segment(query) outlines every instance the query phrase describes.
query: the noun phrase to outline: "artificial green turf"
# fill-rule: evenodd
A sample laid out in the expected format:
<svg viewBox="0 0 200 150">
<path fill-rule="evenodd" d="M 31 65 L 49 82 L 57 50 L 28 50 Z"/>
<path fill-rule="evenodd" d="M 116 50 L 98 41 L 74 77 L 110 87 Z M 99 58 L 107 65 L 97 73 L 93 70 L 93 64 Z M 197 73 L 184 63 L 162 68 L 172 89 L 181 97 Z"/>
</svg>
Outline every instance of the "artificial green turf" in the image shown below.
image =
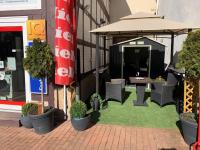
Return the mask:
<svg viewBox="0 0 200 150">
<path fill-rule="evenodd" d="M 124 125 L 141 127 L 160 128 L 177 128 L 176 123 L 178 120 L 178 115 L 176 111 L 175 105 L 167 105 L 161 108 L 157 103 L 151 102 L 149 98 L 148 97 L 147 104 L 148 102 L 148 107 L 140 106 L 133 106 L 133 99 L 137 99 L 136 98 L 135 88 L 126 88 L 126 91 L 132 92 L 131 93 L 125 102 L 121 105 L 121 103 L 120 102 L 112 101 L 108 101 L 108 106 L 107 108 L 100 111 L 99 123 L 106 124 L 111 124 Z"/>
</svg>

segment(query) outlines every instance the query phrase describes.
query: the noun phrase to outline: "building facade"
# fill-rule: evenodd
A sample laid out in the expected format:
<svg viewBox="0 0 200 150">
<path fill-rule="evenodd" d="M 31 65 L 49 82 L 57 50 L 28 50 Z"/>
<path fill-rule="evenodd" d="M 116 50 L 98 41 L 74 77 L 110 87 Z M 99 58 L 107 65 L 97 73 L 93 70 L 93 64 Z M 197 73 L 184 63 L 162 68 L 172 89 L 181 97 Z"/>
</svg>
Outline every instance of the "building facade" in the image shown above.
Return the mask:
<svg viewBox="0 0 200 150">
<path fill-rule="evenodd" d="M 197 12 L 198 8 L 200 8 L 200 1 L 196 0 L 186 1 L 188 0 L 175 0 L 177 1 L 170 0 L 164 1 L 166 0 L 158 0 L 157 3 L 157 11 L 158 15 L 163 16 L 168 19 L 169 19 L 187 24 L 188 24 L 194 27 L 199 27 L 200 25 L 200 16 Z M 174 38 L 174 60 L 176 63 L 177 57 L 177 52 L 179 52 L 182 48 L 183 41 L 184 41 L 187 36 L 188 35 L 181 35 Z M 164 39 L 160 39 L 160 43 L 161 42 L 166 45 L 166 52 L 165 59 L 165 63 L 169 63 L 170 59 L 170 40 Z"/>
<path fill-rule="evenodd" d="M 38 80 L 34 81 L 30 76 L 23 68 L 23 59 L 26 54 L 26 46 L 30 45 L 34 35 L 43 39 L 51 46 L 52 52 L 54 52 L 55 20 L 55 0 L 21 0 L 17 1 L 13 0 L 2 0 L 0 3 L 0 110 L 5 111 L 20 111 L 18 104 L 20 105 L 24 102 L 36 101 L 40 99 L 40 94 L 36 94 L 40 92 L 40 81 Z M 189 2 L 186 0 L 169 1 L 161 0 L 133 0 L 80 0 L 78 4 L 78 33 L 77 58 L 76 56 L 77 65 L 76 72 L 78 84 L 76 91 L 82 101 L 86 101 L 95 90 L 95 74 L 94 74 L 96 63 L 95 65 L 96 55 L 96 36 L 88 31 L 116 21 L 123 17 L 136 12 L 147 12 L 160 15 L 173 20 L 196 25 L 200 24 L 199 16 L 196 12 L 200 4 L 198 0 L 193 0 Z M 47 105 L 58 107 L 63 109 L 63 87 L 56 85 L 52 82 L 47 84 L 45 98 Z M 109 63 L 109 47 L 112 43 L 109 37 L 100 37 L 100 68 L 106 68 Z M 169 64 L 170 56 L 170 42 L 165 39 L 156 39 L 160 42 L 166 45 L 165 56 L 165 62 Z M 181 46 L 185 36 L 175 37 L 175 53 L 181 49 Z M 7 105 L 7 101 L 16 102 L 16 105 Z M 130 37 L 119 40 L 121 41 L 135 37 Z"/>
<path fill-rule="evenodd" d="M 0 60 L 0 111 L 10 111 L 19 112 L 20 108 L 19 105 L 23 102 L 27 102 L 40 100 L 40 81 L 34 81 L 30 76 L 23 68 L 23 59 L 26 54 L 26 46 L 31 45 L 31 42 L 34 36 L 41 37 L 50 45 L 53 53 L 54 53 L 55 19 L 55 0 L 34 0 L 6 1 L 2 0 L 0 6 L 0 47 L 1 51 Z M 80 0 L 78 7 L 78 45 L 78 55 L 76 59 L 78 64 L 76 72 L 78 75 L 79 87 L 77 92 L 82 100 L 86 100 L 94 91 L 95 84 L 92 80 L 96 78 L 93 73 L 95 68 L 95 58 L 96 36 L 89 33 L 90 30 L 102 25 L 109 23 L 110 20 L 109 11 L 110 0 Z M 63 91 L 62 87 L 55 85 L 51 81 L 46 88 L 47 90 L 45 96 L 46 105 L 51 105 L 63 109 Z M 101 67 L 105 67 L 108 63 L 108 39 L 101 37 L 100 40 L 101 41 L 100 48 L 101 51 L 100 62 Z M 12 106 L 7 103 L 12 102 Z"/>
</svg>

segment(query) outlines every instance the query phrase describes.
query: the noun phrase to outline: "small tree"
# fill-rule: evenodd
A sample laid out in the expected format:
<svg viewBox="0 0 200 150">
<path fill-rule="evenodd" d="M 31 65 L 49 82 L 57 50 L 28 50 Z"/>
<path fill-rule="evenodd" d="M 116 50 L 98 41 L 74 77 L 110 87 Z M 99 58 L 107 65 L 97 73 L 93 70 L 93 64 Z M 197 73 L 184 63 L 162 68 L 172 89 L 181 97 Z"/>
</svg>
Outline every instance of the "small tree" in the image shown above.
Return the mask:
<svg viewBox="0 0 200 150">
<path fill-rule="evenodd" d="M 183 47 L 179 54 L 178 61 L 179 61 L 178 66 L 179 67 L 185 68 L 185 71 L 186 77 L 194 86 L 194 94 L 193 96 L 195 100 L 195 105 L 199 95 L 200 91 L 199 89 L 200 85 L 199 79 L 200 81 L 200 30 L 197 30 L 193 32 L 190 32 L 188 36 L 183 44 Z M 195 109 L 197 108 L 196 106 Z"/>
<path fill-rule="evenodd" d="M 41 79 L 41 94 L 42 108 L 42 112 L 44 112 L 44 97 L 43 84 L 46 77 L 49 79 L 53 76 L 54 68 L 54 57 L 50 50 L 50 46 L 45 42 L 43 42 L 39 39 L 34 39 L 33 42 L 32 46 L 27 46 L 26 55 L 25 59 L 24 57 L 23 65 L 25 69 L 29 72 L 32 77 Z"/>
</svg>

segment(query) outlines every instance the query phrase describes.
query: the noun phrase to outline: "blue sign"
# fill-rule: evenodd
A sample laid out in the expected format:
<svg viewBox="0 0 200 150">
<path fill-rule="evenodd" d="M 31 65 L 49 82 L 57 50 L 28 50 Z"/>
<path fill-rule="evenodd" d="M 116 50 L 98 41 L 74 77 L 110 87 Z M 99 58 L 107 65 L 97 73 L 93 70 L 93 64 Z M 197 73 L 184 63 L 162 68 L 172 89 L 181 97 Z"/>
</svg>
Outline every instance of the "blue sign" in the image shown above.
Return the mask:
<svg viewBox="0 0 200 150">
<path fill-rule="evenodd" d="M 32 46 L 33 45 L 33 41 L 29 41 L 28 44 L 28 46 Z"/>
<path fill-rule="evenodd" d="M 31 93 L 36 94 L 41 94 L 41 88 L 42 82 L 41 84 L 41 79 L 35 78 L 34 78 L 30 76 L 30 81 L 31 89 Z M 44 94 L 47 94 L 47 80 L 46 77 L 43 83 L 43 90 Z"/>
</svg>

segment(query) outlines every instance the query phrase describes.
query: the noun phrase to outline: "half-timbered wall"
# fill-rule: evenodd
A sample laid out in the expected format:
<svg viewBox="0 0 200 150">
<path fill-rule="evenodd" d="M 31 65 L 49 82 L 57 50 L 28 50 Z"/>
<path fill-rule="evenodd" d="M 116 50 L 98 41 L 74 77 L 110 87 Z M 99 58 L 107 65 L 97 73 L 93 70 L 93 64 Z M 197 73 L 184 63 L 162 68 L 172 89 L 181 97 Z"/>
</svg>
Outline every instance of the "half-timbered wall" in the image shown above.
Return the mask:
<svg viewBox="0 0 200 150">
<path fill-rule="evenodd" d="M 95 77 L 93 73 L 95 71 L 96 49 L 96 37 L 95 35 L 90 33 L 89 31 L 98 27 L 108 24 L 110 19 L 109 14 L 109 0 L 80 0 L 78 24 L 78 48 L 80 51 L 80 70 L 81 76 L 80 87 L 80 95 L 83 100 L 84 100 L 88 99 L 90 95 L 94 92 L 95 88 Z M 107 66 L 108 62 L 108 47 L 109 49 L 108 41 L 104 37 L 100 37 L 100 67 L 104 67 Z M 105 21 L 104 23 L 102 22 Z"/>
<path fill-rule="evenodd" d="M 109 14 L 109 6 L 110 0 L 80 0 L 78 19 L 78 44 L 77 46 L 80 52 L 80 58 L 77 58 L 80 63 L 80 70 L 77 70 L 78 72 L 80 71 L 80 95 L 82 100 L 86 100 L 94 92 L 95 82 L 95 77 L 93 73 L 95 70 L 95 65 L 96 37 L 88 32 L 92 29 L 99 27 L 108 23 L 110 19 Z M 42 0 L 42 9 L 38 10 L 28 10 L 6 11 L 0 11 L 0 17 L 15 16 L 28 16 L 29 19 L 45 19 L 47 24 L 47 41 L 51 46 L 53 53 L 54 51 L 54 46 L 55 24 L 55 0 Z M 63 91 L 62 86 L 50 85 L 49 88 L 48 94 L 46 97 L 50 103 L 50 105 L 55 105 L 62 108 L 63 98 Z M 108 48 L 109 46 L 107 40 L 101 36 L 100 41 L 100 66 L 105 67 L 108 63 Z M 32 95 L 32 99 L 36 100 L 40 99 L 40 95 Z M 102 23 L 104 19 L 105 23 Z"/>
</svg>

